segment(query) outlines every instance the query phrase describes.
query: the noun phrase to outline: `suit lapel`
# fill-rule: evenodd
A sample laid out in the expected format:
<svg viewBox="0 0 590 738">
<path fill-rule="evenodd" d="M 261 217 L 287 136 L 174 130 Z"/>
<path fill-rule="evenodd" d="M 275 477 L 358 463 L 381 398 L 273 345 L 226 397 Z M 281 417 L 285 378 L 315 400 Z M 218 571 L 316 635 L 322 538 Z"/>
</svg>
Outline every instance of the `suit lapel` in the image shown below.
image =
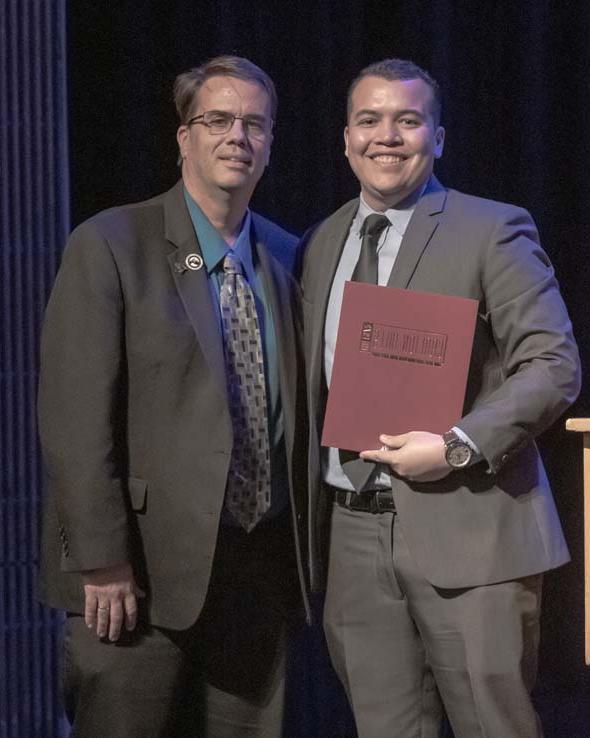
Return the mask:
<svg viewBox="0 0 590 738">
<path fill-rule="evenodd" d="M 420 259 L 438 226 L 440 214 L 444 211 L 446 200 L 446 191 L 434 176 L 432 178 L 427 190 L 420 199 L 410 220 L 404 236 L 387 285 L 393 287 L 406 288 L 409 284 Z"/>
<path fill-rule="evenodd" d="M 167 257 L 173 279 L 204 356 L 223 396 L 227 398 L 227 392 L 225 380 L 225 367 L 222 336 L 220 332 L 218 315 L 212 300 L 206 268 L 202 259 L 202 255 L 184 199 L 181 181 L 167 193 L 164 202 L 165 238 L 176 247 Z M 197 269 L 191 269 L 188 265 L 199 261 L 195 256 L 200 258 L 202 266 Z"/>
<path fill-rule="evenodd" d="M 312 276 L 315 286 L 310 297 L 314 304 L 314 308 L 312 328 L 311 358 L 310 377 L 321 377 L 323 358 L 323 342 L 324 328 L 330 292 L 335 273 L 359 203 L 358 199 L 346 204 L 331 223 L 328 231 L 324 234 L 318 234 L 321 247 L 314 259 Z"/>
</svg>

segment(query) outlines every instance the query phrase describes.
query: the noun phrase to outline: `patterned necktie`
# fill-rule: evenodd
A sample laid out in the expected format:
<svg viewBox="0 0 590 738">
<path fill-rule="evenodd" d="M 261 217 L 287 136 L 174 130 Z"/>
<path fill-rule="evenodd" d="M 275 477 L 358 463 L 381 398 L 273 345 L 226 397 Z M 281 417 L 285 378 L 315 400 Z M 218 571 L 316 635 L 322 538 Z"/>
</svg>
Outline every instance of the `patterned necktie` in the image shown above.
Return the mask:
<svg viewBox="0 0 590 738">
<path fill-rule="evenodd" d="M 266 390 L 261 335 L 253 293 L 232 254 L 228 253 L 224 261 L 224 279 L 220 289 L 220 303 L 225 343 L 226 373 L 234 440 L 226 493 L 226 507 L 247 532 L 251 531 L 270 506 L 270 458 Z"/>
<path fill-rule="evenodd" d="M 352 276 L 352 281 L 372 283 L 377 285 L 378 279 L 378 261 L 377 248 L 380 236 L 384 229 L 389 226 L 390 222 L 386 216 L 374 213 L 365 218 L 361 230 L 363 237 L 359 257 Z M 376 467 L 375 463 L 362 461 L 355 452 L 340 449 L 339 454 L 340 462 L 346 475 L 349 479 L 357 492 L 361 491 Z"/>
</svg>

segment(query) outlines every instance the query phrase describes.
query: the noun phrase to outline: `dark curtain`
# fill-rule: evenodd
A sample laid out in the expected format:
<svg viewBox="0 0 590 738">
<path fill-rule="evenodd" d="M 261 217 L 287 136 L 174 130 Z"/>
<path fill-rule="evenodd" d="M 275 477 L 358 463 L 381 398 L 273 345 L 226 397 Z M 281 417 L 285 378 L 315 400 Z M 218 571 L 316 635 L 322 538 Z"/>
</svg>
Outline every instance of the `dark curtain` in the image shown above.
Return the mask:
<svg viewBox="0 0 590 738">
<path fill-rule="evenodd" d="M 573 321 L 586 374 L 590 368 L 590 328 L 586 286 L 589 281 L 589 105 L 590 7 L 586 2 L 433 0 L 256 2 L 170 0 L 166 1 L 72 2 L 67 3 L 70 160 L 72 226 L 102 208 L 149 197 L 172 185 L 178 176 L 171 86 L 176 74 L 218 53 L 235 53 L 250 58 L 270 73 L 277 84 L 280 102 L 271 164 L 256 194 L 254 207 L 298 234 L 358 192 L 344 155 L 342 138 L 347 83 L 367 63 L 389 56 L 408 57 L 430 70 L 445 89 L 443 123 L 448 131 L 444 156 L 436 171 L 446 186 L 524 206 L 534 213 L 544 246 L 553 261 Z M 581 438 L 565 433 L 563 419 L 540 440 L 572 552 L 572 564 L 546 576 L 538 701 L 551 737 L 570 738 L 590 732 L 572 727 L 586 717 L 590 727 L 590 708 L 583 698 L 590 684 L 583 660 L 583 586 Z M 293 660 L 293 685 L 289 706 L 290 736 L 313 738 L 354 736 L 343 698 L 328 668 L 320 629 L 299 633 Z M 47 289 L 22 280 L 15 286 L 7 270 L 2 289 L 18 295 L 29 320 L 16 323 L 11 338 L 32 373 L 40 309 Z M 57 114 L 42 95 L 10 125 L 6 113 L 17 101 L 2 99 L 1 126 L 20 126 L 24 119 L 34 120 L 37 135 Z M 20 453 L 36 459 L 37 449 L 30 437 L 22 433 L 14 437 Z M 13 557 L 27 535 L 12 533 L 4 556 Z M 30 427 L 33 396 L 29 390 L 18 405 Z M 586 389 L 569 415 L 590 416 Z M 38 252 L 37 269 L 53 272 L 52 253 Z M 9 370 L 3 366 L 3 418 L 8 412 Z M 15 490 L 36 487 L 11 471 Z M 30 735 L 4 730 L 7 723 L 0 722 L 0 735 Z M 5 1 L 13 9 L 37 4 Z M 5 243 L 14 246 L 19 238 L 10 232 Z M 2 464 L 15 465 L 3 449 Z M 14 217 L 28 222 L 28 212 L 20 211 Z M 43 666 L 47 685 L 55 677 Z M 19 180 L 17 192 L 29 186 Z"/>
<path fill-rule="evenodd" d="M 59 734 L 62 722 L 57 683 L 61 615 L 39 606 L 35 596 L 35 574 L 38 556 L 38 518 L 42 489 L 42 476 L 35 424 L 35 411 L 39 334 L 42 315 L 69 226 L 68 152 L 67 145 L 65 0 L 44 1 L 0 0 L 0 479 L 0 738 L 52 738 Z"/>
</svg>

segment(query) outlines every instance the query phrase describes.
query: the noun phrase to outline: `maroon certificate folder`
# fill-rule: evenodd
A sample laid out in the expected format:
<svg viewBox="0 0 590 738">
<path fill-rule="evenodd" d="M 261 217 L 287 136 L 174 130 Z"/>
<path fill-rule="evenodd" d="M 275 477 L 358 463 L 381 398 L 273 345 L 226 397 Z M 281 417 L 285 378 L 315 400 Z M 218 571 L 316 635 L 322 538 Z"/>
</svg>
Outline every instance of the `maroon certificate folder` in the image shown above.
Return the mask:
<svg viewBox="0 0 590 738">
<path fill-rule="evenodd" d="M 414 430 L 444 433 L 461 418 L 478 306 L 477 300 L 347 281 L 345 287 L 321 445 L 357 451 L 380 448 L 379 434 L 395 435 Z"/>
</svg>

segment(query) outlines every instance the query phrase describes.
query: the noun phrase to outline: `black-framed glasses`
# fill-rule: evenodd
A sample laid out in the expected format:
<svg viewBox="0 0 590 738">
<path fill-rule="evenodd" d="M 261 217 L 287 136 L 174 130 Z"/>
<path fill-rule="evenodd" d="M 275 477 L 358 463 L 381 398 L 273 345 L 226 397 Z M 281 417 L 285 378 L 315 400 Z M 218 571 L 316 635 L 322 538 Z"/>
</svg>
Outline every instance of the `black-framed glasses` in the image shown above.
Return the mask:
<svg viewBox="0 0 590 738">
<path fill-rule="evenodd" d="M 250 115 L 242 116 L 237 115 L 224 111 L 208 111 L 190 119 L 186 125 L 201 124 L 207 127 L 211 135 L 219 135 L 229 132 L 236 120 L 241 120 L 243 124 L 246 135 L 256 139 L 264 139 L 270 131 L 271 127 L 264 118 Z"/>
</svg>

